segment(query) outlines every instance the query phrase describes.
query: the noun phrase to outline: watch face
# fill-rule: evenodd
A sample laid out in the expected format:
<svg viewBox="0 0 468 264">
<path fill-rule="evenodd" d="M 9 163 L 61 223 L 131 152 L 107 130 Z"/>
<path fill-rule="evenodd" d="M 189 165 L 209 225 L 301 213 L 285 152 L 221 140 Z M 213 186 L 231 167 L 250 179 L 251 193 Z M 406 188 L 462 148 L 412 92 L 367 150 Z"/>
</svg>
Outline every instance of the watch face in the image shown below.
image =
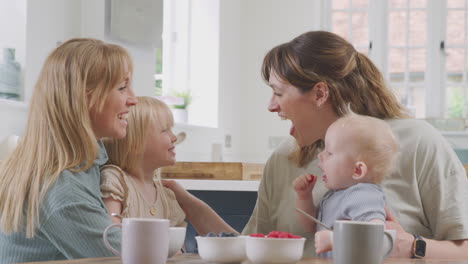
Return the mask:
<svg viewBox="0 0 468 264">
<path fill-rule="evenodd" d="M 414 253 L 415 257 L 421 258 L 425 256 L 426 246 L 426 242 L 424 240 L 420 239 L 416 239 L 415 242 L 414 249 Z"/>
</svg>

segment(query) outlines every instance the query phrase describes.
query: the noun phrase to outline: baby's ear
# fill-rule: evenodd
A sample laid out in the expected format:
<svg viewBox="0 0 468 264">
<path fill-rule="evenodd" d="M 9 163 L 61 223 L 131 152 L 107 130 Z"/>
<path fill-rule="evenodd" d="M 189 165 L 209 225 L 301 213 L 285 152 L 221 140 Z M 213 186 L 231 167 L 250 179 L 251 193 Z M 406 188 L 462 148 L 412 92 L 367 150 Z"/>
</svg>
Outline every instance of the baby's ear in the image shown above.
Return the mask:
<svg viewBox="0 0 468 264">
<path fill-rule="evenodd" d="M 355 167 L 354 174 L 353 172 L 352 178 L 357 181 L 359 181 L 363 180 L 366 175 L 368 171 L 367 165 L 364 162 L 360 161 L 358 162 L 356 162 Z"/>
</svg>

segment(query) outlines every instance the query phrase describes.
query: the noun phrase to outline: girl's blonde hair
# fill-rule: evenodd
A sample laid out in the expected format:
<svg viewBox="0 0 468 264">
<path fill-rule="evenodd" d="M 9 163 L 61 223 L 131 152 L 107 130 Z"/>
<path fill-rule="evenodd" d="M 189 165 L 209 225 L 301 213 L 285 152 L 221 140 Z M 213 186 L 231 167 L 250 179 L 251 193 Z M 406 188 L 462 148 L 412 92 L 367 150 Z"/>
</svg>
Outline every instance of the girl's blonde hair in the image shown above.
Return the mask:
<svg viewBox="0 0 468 264">
<path fill-rule="evenodd" d="M 26 232 L 26 236 L 30 238 L 34 236 L 36 227 L 40 219 L 40 205 L 48 190 L 63 170 L 70 170 L 75 172 L 84 171 L 91 167 L 97 156 L 97 139 L 93 131 L 90 118 L 90 108 L 96 105 L 98 110 L 102 111 L 104 103 L 110 91 L 118 86 L 132 71 L 132 63 L 128 52 L 120 46 L 105 43 L 99 40 L 86 38 L 75 38 L 67 41 L 52 51 L 47 58 L 43 66 L 31 98 L 27 122 L 23 138 L 13 152 L 0 166 L 0 230 L 5 233 L 18 232 Z"/>
<path fill-rule="evenodd" d="M 120 139 L 104 139 L 103 142 L 106 148 L 109 157 L 108 164 L 118 165 L 123 170 L 131 173 L 132 172 L 138 170 L 139 161 L 144 151 L 146 141 L 150 131 L 156 123 L 163 129 L 170 129 L 174 123 L 172 113 L 169 108 L 164 102 L 152 97 L 140 96 L 142 97 L 137 97 L 138 104 L 130 109 L 128 118 L 127 137 Z"/>
<path fill-rule="evenodd" d="M 139 161 L 144 153 L 145 144 L 151 131 L 156 123 L 161 129 L 169 129 L 173 127 L 174 123 L 172 113 L 168 106 L 163 102 L 155 98 L 142 96 L 137 98 L 138 104 L 130 109 L 128 118 L 127 137 L 120 139 L 104 139 L 103 142 L 106 148 L 109 157 L 108 164 L 116 165 L 126 172 L 131 173 L 138 170 Z M 160 169 L 156 169 L 155 174 L 159 186 L 162 190 L 161 176 Z M 166 209 L 168 205 L 167 200 L 165 200 Z"/>
<path fill-rule="evenodd" d="M 392 173 L 395 167 L 399 154 L 399 143 L 390 126 L 384 121 L 380 119 L 368 116 L 360 115 L 354 113 L 351 111 L 331 124 L 341 130 L 341 136 L 348 136 L 352 138 L 349 143 L 356 151 L 356 159 L 365 163 L 368 168 L 368 178 L 374 183 L 380 183 L 384 178 Z"/>
<path fill-rule="evenodd" d="M 382 74 L 367 56 L 355 50 L 351 44 L 341 37 L 333 33 L 324 31 L 313 31 L 302 34 L 289 42 L 277 46 L 268 52 L 264 59 L 261 71 L 263 79 L 268 82 L 272 70 L 281 79 L 293 85 L 303 93 L 310 91 L 318 82 L 325 82 L 329 88 L 329 99 L 335 113 L 339 116 L 343 116 L 346 111 L 347 105 L 350 104 L 353 111 L 358 114 L 372 116 L 380 119 L 403 118 L 409 117 L 407 112 L 397 99 L 391 90 L 386 87 Z M 323 140 L 318 140 L 309 146 L 301 147 L 297 146 L 296 150 L 291 156 L 300 166 L 304 166 L 315 157 L 319 150 L 323 148 Z"/>
</svg>

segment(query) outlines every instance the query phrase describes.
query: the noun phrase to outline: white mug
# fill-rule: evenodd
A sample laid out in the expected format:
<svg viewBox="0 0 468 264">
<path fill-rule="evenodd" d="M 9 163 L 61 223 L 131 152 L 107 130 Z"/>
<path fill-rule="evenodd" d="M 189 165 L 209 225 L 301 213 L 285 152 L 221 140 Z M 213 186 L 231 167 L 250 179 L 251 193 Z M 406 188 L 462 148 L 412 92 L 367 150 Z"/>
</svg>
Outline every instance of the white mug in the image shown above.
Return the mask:
<svg viewBox="0 0 468 264">
<path fill-rule="evenodd" d="M 338 264 L 375 264 L 382 263 L 383 259 L 387 257 L 391 253 L 395 239 L 395 230 L 384 230 L 384 226 L 383 223 L 370 222 L 346 221 L 339 220 L 335 222 L 333 229 L 333 263 Z"/>
<path fill-rule="evenodd" d="M 130 218 L 124 218 L 121 224 L 113 224 L 108 226 L 103 233 L 103 238 L 105 246 L 115 254 L 121 257 L 123 264 L 163 264 L 167 261 L 169 246 L 169 220 L 165 219 Z M 122 228 L 122 233 L 121 252 L 113 248 L 110 244 L 107 238 L 108 231 L 114 227 L 118 227 Z"/>
</svg>

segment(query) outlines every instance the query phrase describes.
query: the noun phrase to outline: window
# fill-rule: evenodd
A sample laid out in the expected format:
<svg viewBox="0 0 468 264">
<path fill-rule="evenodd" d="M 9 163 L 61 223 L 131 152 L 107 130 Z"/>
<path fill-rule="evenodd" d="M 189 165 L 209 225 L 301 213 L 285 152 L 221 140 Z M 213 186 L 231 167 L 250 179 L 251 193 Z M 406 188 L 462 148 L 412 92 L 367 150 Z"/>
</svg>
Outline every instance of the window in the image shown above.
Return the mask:
<svg viewBox="0 0 468 264">
<path fill-rule="evenodd" d="M 361 52 L 367 54 L 369 46 L 368 5 L 368 0 L 337 0 L 332 2 L 332 21 L 331 23 L 332 31 L 344 37 L 352 43 L 353 43 L 356 49 Z"/>
<path fill-rule="evenodd" d="M 466 118 L 468 115 L 468 99 L 467 90 L 468 86 L 467 71 L 467 51 L 468 46 L 467 39 L 467 16 L 468 5 L 467 1 L 463 0 L 454 1 L 454 0 L 447 1 L 446 34 L 445 39 L 441 44 L 441 50 L 442 54 L 445 59 L 445 81 L 447 89 L 448 116 L 454 118 Z"/>
<path fill-rule="evenodd" d="M 157 56 L 155 80 L 156 91 L 163 95 L 190 93 L 192 99 L 188 109 L 188 123 L 192 125 L 218 127 L 218 101 L 219 27 L 219 0 L 164 0 L 164 15 L 162 56 Z M 161 65 L 162 73 L 157 71 Z"/>
<path fill-rule="evenodd" d="M 387 0 L 381 1 L 359 0 L 332 0 L 330 4 L 325 1 L 326 12 L 331 15 L 325 26 L 330 30 L 346 38 L 355 46 L 357 50 L 368 54 L 371 58 L 382 71 L 389 86 L 393 88 L 399 99 L 416 118 L 468 118 L 468 100 L 467 89 L 468 85 L 467 66 L 467 21 L 468 1 L 464 0 L 431 1 L 425 0 Z M 363 21 L 366 16 L 368 21 Z"/>
<path fill-rule="evenodd" d="M 393 0 L 388 2 L 388 60 L 386 78 L 390 86 L 395 90 L 398 97 L 403 104 L 407 107 L 411 114 L 417 117 L 425 117 L 425 71 L 427 51 L 427 3 L 424 1 L 397 1 Z"/>
</svg>

